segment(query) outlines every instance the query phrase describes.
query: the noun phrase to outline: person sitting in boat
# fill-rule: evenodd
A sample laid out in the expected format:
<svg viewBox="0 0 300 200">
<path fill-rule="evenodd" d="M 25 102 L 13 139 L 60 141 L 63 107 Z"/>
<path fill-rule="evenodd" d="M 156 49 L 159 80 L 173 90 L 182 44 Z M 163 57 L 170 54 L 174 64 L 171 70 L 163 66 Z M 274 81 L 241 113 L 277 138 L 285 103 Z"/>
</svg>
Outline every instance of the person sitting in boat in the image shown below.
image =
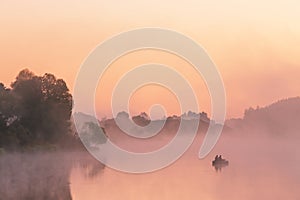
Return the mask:
<svg viewBox="0 0 300 200">
<path fill-rule="evenodd" d="M 216 155 L 215 157 L 215 161 L 218 160 L 219 156 L 220 155 Z"/>
<path fill-rule="evenodd" d="M 222 155 L 216 155 L 215 157 L 215 161 L 220 161 L 224 160 L 222 157 Z"/>
</svg>

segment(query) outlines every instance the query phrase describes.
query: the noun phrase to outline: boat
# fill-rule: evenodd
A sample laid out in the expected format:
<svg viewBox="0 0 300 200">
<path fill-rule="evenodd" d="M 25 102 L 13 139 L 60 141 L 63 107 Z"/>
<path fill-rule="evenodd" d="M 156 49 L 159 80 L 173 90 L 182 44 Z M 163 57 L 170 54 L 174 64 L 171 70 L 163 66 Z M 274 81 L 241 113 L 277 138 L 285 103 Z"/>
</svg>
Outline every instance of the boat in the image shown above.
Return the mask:
<svg viewBox="0 0 300 200">
<path fill-rule="evenodd" d="M 216 165 L 220 165 L 227 166 L 229 163 L 230 162 L 224 159 L 220 160 L 216 160 L 212 161 L 212 165 L 215 166 Z"/>
<path fill-rule="evenodd" d="M 228 160 L 222 158 L 222 157 L 217 155 L 215 158 L 216 159 L 212 161 L 212 166 L 214 166 L 216 170 L 217 171 L 222 170 L 220 169 L 229 165 L 229 161 L 226 161 Z"/>
</svg>

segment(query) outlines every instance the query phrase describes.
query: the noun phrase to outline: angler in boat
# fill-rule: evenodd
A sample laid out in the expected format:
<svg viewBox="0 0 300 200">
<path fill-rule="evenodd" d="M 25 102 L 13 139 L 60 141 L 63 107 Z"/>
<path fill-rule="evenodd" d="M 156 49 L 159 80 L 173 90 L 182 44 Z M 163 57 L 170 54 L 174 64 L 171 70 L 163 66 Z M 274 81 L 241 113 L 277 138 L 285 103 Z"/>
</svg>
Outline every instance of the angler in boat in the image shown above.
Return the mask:
<svg viewBox="0 0 300 200">
<path fill-rule="evenodd" d="M 227 166 L 229 163 L 230 162 L 225 159 L 223 159 L 221 155 L 216 155 L 214 160 L 212 162 L 212 166 L 213 166 L 215 167 L 217 171 L 221 169 L 223 167 Z"/>
</svg>

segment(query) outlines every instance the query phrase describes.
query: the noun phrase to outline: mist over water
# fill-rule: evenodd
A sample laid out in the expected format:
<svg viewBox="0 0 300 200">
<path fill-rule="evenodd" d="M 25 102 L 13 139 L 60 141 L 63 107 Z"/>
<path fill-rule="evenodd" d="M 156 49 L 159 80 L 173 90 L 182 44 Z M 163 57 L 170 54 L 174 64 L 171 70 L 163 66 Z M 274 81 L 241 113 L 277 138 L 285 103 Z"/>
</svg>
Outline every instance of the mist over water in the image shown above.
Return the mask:
<svg viewBox="0 0 300 200">
<path fill-rule="evenodd" d="M 300 195 L 297 191 L 300 185 L 300 174 L 299 170 L 300 162 L 298 145 L 300 141 L 299 138 L 271 137 L 270 136 L 246 135 L 241 136 L 235 135 L 223 134 L 220 140 L 212 152 L 204 159 L 200 161 L 197 157 L 200 145 L 203 139 L 203 135 L 196 138 L 195 142 L 187 152 L 176 162 L 170 166 L 156 172 L 136 175 L 119 172 L 106 167 L 101 174 L 93 179 L 84 178 L 77 169 L 73 169 L 71 173 L 71 188 L 73 199 L 97 199 L 101 198 L 106 199 L 229 199 L 299 199 Z M 223 157 L 229 160 L 229 166 L 223 168 L 217 172 L 211 164 L 211 162 L 216 154 L 222 154 Z"/>
<path fill-rule="evenodd" d="M 104 166 L 94 159 L 85 151 L 75 152 L 59 152 L 46 152 L 24 153 L 7 153 L 0 156 L 0 200 L 17 200 L 21 199 L 36 200 L 40 199 L 49 200 L 69 200 L 73 199 L 70 189 L 70 174 L 73 167 L 80 169 L 80 172 L 87 177 L 92 177 L 104 170 Z"/>
<path fill-rule="evenodd" d="M 300 147 L 299 124 L 296 123 L 299 118 L 300 98 L 290 100 L 277 103 L 265 108 L 247 110 L 244 118 L 227 122 L 220 138 L 210 154 L 202 160 L 198 158 L 199 150 L 204 138 L 208 123 L 202 121 L 194 142 L 181 158 L 169 166 L 151 173 L 137 174 L 123 173 L 104 166 L 83 149 L 74 151 L 61 151 L 57 150 L 31 153 L 18 153 L 0 152 L 0 199 L 10 200 L 25 199 L 67 200 L 71 199 L 86 200 L 102 199 L 117 200 L 121 199 L 128 200 L 135 199 L 148 200 L 152 199 L 169 200 L 195 199 L 226 200 L 243 200 L 262 199 L 267 200 L 300 199 L 300 194 L 298 190 L 300 186 Z M 170 142 L 175 135 L 179 124 L 178 120 L 169 120 L 165 127 L 155 136 L 148 139 L 138 139 L 127 135 L 115 126 L 113 120 L 107 120 L 103 125 L 109 140 L 121 148 L 134 152 L 147 152 L 157 150 Z M 106 140 L 93 140 L 94 136 L 98 133 L 101 127 L 95 127 L 93 123 L 88 123 L 87 128 L 81 134 L 87 134 L 83 139 L 90 138 L 99 145 L 104 145 Z M 215 155 L 220 155 L 229 161 L 229 165 L 217 171 L 212 165 Z M 183 142 L 189 135 L 188 125 L 185 130 L 186 135 L 180 136 Z M 277 113 L 279 109 L 283 110 L 281 116 Z M 282 106 L 287 107 L 291 109 L 282 109 Z"/>
<path fill-rule="evenodd" d="M 134 174 L 124 173 L 105 167 L 85 152 L 59 152 L 37 153 L 8 153 L 0 156 L 0 199 L 90 199 L 168 199 L 229 199 L 299 199 L 300 175 L 299 166 L 300 168 L 299 146 L 300 138 L 295 136 L 287 137 L 273 137 L 269 135 L 254 134 L 250 135 L 240 135 L 224 132 L 214 149 L 205 159 L 199 160 L 197 156 L 204 134 L 199 134 L 190 148 L 180 159 L 170 166 L 156 172 L 143 174 Z M 229 161 L 229 166 L 223 168 L 219 172 L 210 164 L 216 154 L 220 154 Z M 131 144 L 129 140 L 118 141 L 126 146 Z M 156 142 L 161 144 L 161 138 Z M 171 139 L 165 139 L 166 143 Z"/>
</svg>

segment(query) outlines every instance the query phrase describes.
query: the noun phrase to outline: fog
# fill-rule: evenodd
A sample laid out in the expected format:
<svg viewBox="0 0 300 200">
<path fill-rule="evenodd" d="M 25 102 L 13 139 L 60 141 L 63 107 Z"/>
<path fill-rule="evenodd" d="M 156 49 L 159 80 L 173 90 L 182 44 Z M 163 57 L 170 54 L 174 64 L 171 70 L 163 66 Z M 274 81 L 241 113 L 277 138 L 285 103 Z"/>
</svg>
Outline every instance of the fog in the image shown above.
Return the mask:
<svg viewBox="0 0 300 200">
<path fill-rule="evenodd" d="M 161 170 L 151 173 L 135 175 L 116 171 L 102 165 L 85 152 L 17 153 L 8 153 L 0 156 L 0 193 L 1 199 L 92 199 L 231 199 L 300 199 L 300 194 L 298 190 L 300 183 L 300 160 L 299 137 L 273 137 L 269 135 L 238 135 L 234 133 L 223 133 L 215 148 L 205 159 L 199 160 L 197 156 L 204 134 L 199 134 L 190 148 L 181 158 L 171 165 Z M 221 171 L 216 171 L 211 162 L 216 154 L 220 154 L 229 161 L 229 166 L 222 168 Z M 127 147 L 131 144 L 129 140 L 118 141 Z M 165 143 L 170 140 L 170 135 L 165 137 Z M 157 141 L 161 146 L 161 140 Z"/>
<path fill-rule="evenodd" d="M 207 158 L 200 160 L 197 158 L 199 147 L 203 137 L 198 137 L 190 149 L 184 154 L 182 158 L 167 168 L 152 173 L 136 175 L 119 172 L 106 168 L 101 176 L 97 177 L 91 184 L 91 182 L 79 177 L 74 170 L 71 177 L 73 193 L 78 199 L 84 199 L 84 196 L 89 195 L 89 199 L 97 199 L 101 198 L 108 199 L 285 199 L 299 199 L 300 195 L 297 191 L 300 185 L 300 174 L 299 170 L 300 162 L 299 155 L 300 151 L 298 147 L 299 139 L 274 138 L 268 137 L 259 138 L 252 136 L 235 136 L 223 135 L 214 149 Z M 217 172 L 211 165 L 211 162 L 216 154 L 222 154 L 222 156 L 229 160 L 230 165 Z M 82 185 L 89 184 L 83 191 L 79 189 Z"/>
<path fill-rule="evenodd" d="M 140 174 L 123 173 L 109 168 L 101 164 L 85 151 L 61 151 L 26 153 L 0 153 L 0 199 L 60 199 L 64 200 L 73 199 L 86 199 L 91 200 L 96 199 L 123 200 L 138 199 L 144 200 L 157 199 L 180 200 L 184 199 L 237 200 L 243 199 L 247 200 L 258 199 L 300 199 L 300 194 L 297 190 L 300 186 L 300 150 L 299 146 L 300 140 L 297 129 L 297 125 L 282 129 L 284 124 L 291 121 L 288 117 L 282 118 L 271 126 L 262 122 L 262 117 L 249 117 L 246 119 L 232 120 L 227 123 L 220 138 L 210 154 L 202 160 L 198 158 L 199 149 L 203 141 L 208 124 L 202 121 L 194 142 L 181 158 L 169 166 L 155 172 Z M 178 127 L 178 120 L 171 119 L 157 135 L 147 139 L 138 139 L 127 135 L 117 128 L 113 121 L 109 120 L 102 124 L 105 128 L 107 138 L 121 148 L 134 152 L 145 152 L 157 150 L 170 142 L 175 135 Z M 101 129 L 94 126 L 95 121 L 90 121 L 89 126 L 83 126 L 83 131 L 79 131 L 79 135 L 86 134 L 85 139 L 94 138 Z M 228 160 L 230 165 L 217 170 L 212 166 L 212 161 L 217 154 Z M 93 140 L 94 143 L 100 146 L 105 144 L 105 140 Z M 251 111 L 252 116 L 257 112 L 262 116 L 265 110 Z M 179 137 L 189 137 L 189 131 L 187 126 L 186 134 Z M 250 126 L 252 125 L 262 123 L 259 126 Z M 300 116 L 295 112 L 295 117 Z"/>
</svg>

